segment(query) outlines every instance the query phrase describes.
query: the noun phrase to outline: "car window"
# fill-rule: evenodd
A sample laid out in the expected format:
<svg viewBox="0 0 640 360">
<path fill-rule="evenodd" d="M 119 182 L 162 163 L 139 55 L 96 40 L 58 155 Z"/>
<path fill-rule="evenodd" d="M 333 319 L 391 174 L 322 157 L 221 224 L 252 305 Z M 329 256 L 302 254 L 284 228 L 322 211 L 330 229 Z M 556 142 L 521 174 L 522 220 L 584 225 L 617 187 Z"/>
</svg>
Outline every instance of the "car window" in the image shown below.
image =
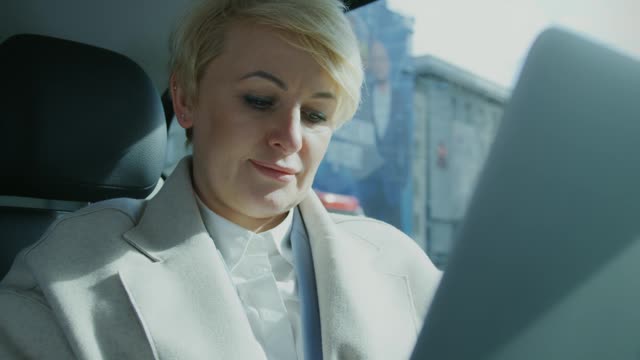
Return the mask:
<svg viewBox="0 0 640 360">
<path fill-rule="evenodd" d="M 547 26 L 561 26 L 596 39 L 633 56 L 640 57 L 640 43 L 635 38 L 637 31 L 634 15 L 640 15 L 640 3 L 622 0 L 578 2 L 574 1 L 520 0 L 513 2 L 493 0 L 479 2 L 455 1 L 379 0 L 350 12 L 349 18 L 359 40 L 366 73 L 362 102 L 354 118 L 336 131 L 313 184 L 322 200 L 328 195 L 339 202 L 323 201 L 329 210 L 340 213 L 362 214 L 388 222 L 412 237 L 439 268 L 445 268 L 449 253 L 479 175 L 485 161 L 519 70 L 533 39 Z M 190 152 L 183 130 L 174 121 L 170 127 L 165 175 L 169 174 L 180 158 Z"/>
</svg>

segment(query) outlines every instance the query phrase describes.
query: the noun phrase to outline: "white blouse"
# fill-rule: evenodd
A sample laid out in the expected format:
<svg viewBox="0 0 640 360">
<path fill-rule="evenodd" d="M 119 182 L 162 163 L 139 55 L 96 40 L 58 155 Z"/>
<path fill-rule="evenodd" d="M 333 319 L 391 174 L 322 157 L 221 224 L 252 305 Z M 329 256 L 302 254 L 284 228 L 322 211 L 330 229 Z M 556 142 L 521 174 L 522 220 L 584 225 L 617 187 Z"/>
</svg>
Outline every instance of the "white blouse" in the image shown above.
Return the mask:
<svg viewBox="0 0 640 360">
<path fill-rule="evenodd" d="M 285 219 L 273 229 L 260 233 L 255 233 L 227 220 L 211 211 L 198 198 L 198 203 L 205 226 L 220 253 L 232 282 L 236 289 L 256 339 L 262 347 L 267 359 L 303 359 L 303 353 L 299 299 L 290 236 L 295 213 L 292 209 Z"/>
</svg>

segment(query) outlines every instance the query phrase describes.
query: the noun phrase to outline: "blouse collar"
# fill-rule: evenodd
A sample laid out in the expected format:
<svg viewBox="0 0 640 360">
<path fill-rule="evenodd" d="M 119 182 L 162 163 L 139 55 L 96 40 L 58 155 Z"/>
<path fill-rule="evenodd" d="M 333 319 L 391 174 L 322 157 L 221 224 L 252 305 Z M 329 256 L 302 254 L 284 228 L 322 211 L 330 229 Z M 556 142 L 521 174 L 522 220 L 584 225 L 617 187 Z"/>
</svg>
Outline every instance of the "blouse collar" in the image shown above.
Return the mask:
<svg viewBox="0 0 640 360">
<path fill-rule="evenodd" d="M 289 210 L 285 219 L 279 224 L 270 230 L 259 233 L 246 229 L 226 219 L 209 209 L 196 194 L 197 201 L 205 227 L 216 245 L 229 269 L 233 268 L 241 259 L 245 254 L 258 253 L 265 253 L 270 256 L 279 254 L 288 262 L 293 266 L 290 237 L 293 221 L 293 210 Z"/>
</svg>

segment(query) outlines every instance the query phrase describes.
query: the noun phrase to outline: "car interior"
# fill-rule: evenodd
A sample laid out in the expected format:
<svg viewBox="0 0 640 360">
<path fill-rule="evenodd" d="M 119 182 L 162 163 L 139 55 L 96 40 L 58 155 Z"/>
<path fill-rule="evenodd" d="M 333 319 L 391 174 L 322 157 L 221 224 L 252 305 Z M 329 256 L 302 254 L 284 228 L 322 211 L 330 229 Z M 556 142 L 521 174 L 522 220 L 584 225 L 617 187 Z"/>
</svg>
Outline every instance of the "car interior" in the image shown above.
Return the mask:
<svg viewBox="0 0 640 360">
<path fill-rule="evenodd" d="M 0 181 L 3 195 L 14 196 L 15 204 L 7 199 L 0 208 L 0 228 L 2 232 L 0 274 L 6 273 L 17 251 L 36 241 L 48 226 L 60 215 L 89 203 L 120 197 L 144 198 L 154 190 L 163 164 L 166 139 L 166 128 L 161 102 L 150 79 L 140 67 L 124 56 L 107 50 L 75 42 L 37 35 L 16 35 L 4 41 L 0 47 L 0 60 L 7 86 L 3 89 L 2 100 L 5 116 L 0 126 L 4 134 L 11 134 L 3 144 L 2 158 L 3 174 Z M 25 203 L 24 198 L 32 200 Z"/>
<path fill-rule="evenodd" d="M 4 114 L 0 119 L 0 131 L 6 136 L 0 147 L 0 277 L 4 277 L 18 252 L 39 239 L 49 226 L 62 215 L 98 201 L 116 198 L 146 198 L 162 183 L 168 127 L 174 116 L 167 89 L 168 77 L 167 68 L 170 30 L 183 13 L 188 1 L 166 0 L 159 2 L 115 0 L 119 4 L 78 1 L 54 2 L 35 0 L 1 2 L 0 13 L 9 15 L 0 24 L 0 62 L 4 85 L 0 91 L 0 104 Z M 355 9 L 371 1 L 347 1 L 348 9 Z M 153 6 L 154 16 L 148 16 L 149 6 Z M 119 26 L 107 25 L 118 22 Z"/>
<path fill-rule="evenodd" d="M 107 2 L 75 0 L 8 0 L 0 4 L 0 72 L 4 84 L 0 88 L 0 131 L 4 136 L 0 146 L 0 280 L 6 275 L 21 250 L 38 241 L 50 226 L 64 215 L 100 201 L 120 201 L 126 205 L 126 199 L 143 199 L 153 197 L 176 164 L 167 160 L 182 150 L 174 148 L 170 140 L 172 133 L 185 133 L 175 122 L 168 84 L 169 45 L 171 32 L 193 0 L 112 0 Z M 442 142 L 433 153 L 433 166 L 426 171 L 450 171 L 457 156 L 454 149 Z M 470 318 L 460 315 L 458 324 L 443 316 L 442 323 L 452 329 L 439 335 L 443 338 L 461 338 Z M 337 212 L 361 215 L 363 211 L 356 199 L 347 197 L 336 205 Z M 557 242 L 543 249 L 569 265 L 575 258 L 575 248 L 567 248 L 567 257 L 557 257 Z M 425 69 L 443 68 L 458 75 L 463 72 L 439 63 L 437 59 L 425 55 Z M 437 76 L 419 78 L 430 89 L 452 85 Z M 386 0 L 345 0 L 348 11 Z M 506 90 L 499 103 L 491 99 L 496 118 L 502 118 L 501 108 L 509 96 Z M 434 223 L 430 224 L 431 236 L 438 230 L 453 239 L 454 231 Z M 480 336 L 487 327 L 476 326 L 478 333 L 467 336 L 481 346 L 487 345 Z M 460 143 L 472 129 L 464 124 L 457 127 Z M 463 295 L 457 309 L 473 309 L 467 304 L 472 296 Z M 495 278 L 513 275 L 496 264 Z M 475 299 L 476 314 L 486 314 L 487 308 Z M 450 131 L 432 123 L 428 129 L 432 133 Z M 337 198 L 318 192 L 326 206 Z M 465 261 L 469 264 L 481 252 L 473 250 Z M 441 188 L 455 187 L 442 176 Z M 425 211 L 433 216 L 435 207 L 431 202 Z M 468 118 L 471 112 L 468 105 L 463 115 L 451 115 Z M 469 76 L 470 82 L 483 89 L 478 80 Z M 490 296 L 497 294 L 485 288 L 478 290 Z M 492 267 L 486 266 L 475 275 L 485 274 Z M 561 151 L 541 161 L 551 162 Z M 567 347 L 581 347 L 577 339 Z M 605 297 L 611 295 L 604 290 L 596 294 Z M 427 253 L 433 262 L 437 263 L 437 256 Z M 453 86 L 455 92 L 462 93 L 464 89 Z M 562 95 L 552 99 L 562 104 Z M 601 142 L 599 132 L 592 137 Z M 433 110 L 424 104 L 426 114 Z M 602 81 L 604 90 L 611 85 Z M 570 333 L 580 333 L 569 326 Z M 573 325 L 572 318 L 563 324 Z M 630 313 L 619 313 L 621 319 Z M 487 316 L 489 324 L 496 320 Z M 486 100 L 492 96 L 481 94 Z M 429 178 L 429 186 L 436 182 Z M 631 307 L 632 297 L 626 303 Z M 611 309 L 599 309 L 603 313 Z"/>
</svg>

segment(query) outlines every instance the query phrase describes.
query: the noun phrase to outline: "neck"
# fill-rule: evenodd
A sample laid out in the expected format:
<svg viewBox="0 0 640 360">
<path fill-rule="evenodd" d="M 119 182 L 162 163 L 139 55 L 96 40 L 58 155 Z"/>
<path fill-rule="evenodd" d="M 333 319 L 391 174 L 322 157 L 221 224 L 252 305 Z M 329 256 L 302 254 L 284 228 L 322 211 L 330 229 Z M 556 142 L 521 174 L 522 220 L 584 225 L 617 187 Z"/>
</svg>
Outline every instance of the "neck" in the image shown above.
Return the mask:
<svg viewBox="0 0 640 360">
<path fill-rule="evenodd" d="M 243 227 L 256 233 L 259 233 L 271 230 L 283 222 L 286 217 L 287 217 L 288 213 L 284 213 L 270 218 L 262 219 L 255 219 L 259 221 L 253 223 L 251 228 L 245 226 L 241 224 L 237 224 Z"/>
<path fill-rule="evenodd" d="M 211 191 L 205 194 L 199 186 L 194 173 L 192 171 L 192 185 L 196 194 L 200 200 L 208 209 L 227 220 L 248 230 L 258 233 L 270 230 L 282 223 L 289 213 L 288 211 L 269 217 L 259 218 L 261 217 L 252 217 L 242 213 L 226 205 Z"/>
<path fill-rule="evenodd" d="M 198 196 L 204 205 L 213 212 L 231 222 L 255 233 L 259 233 L 271 230 L 283 222 L 289 213 L 287 212 L 270 217 L 261 218 L 251 217 L 234 210 L 228 207 L 220 206 L 220 201 L 211 201 L 196 189 Z"/>
</svg>

